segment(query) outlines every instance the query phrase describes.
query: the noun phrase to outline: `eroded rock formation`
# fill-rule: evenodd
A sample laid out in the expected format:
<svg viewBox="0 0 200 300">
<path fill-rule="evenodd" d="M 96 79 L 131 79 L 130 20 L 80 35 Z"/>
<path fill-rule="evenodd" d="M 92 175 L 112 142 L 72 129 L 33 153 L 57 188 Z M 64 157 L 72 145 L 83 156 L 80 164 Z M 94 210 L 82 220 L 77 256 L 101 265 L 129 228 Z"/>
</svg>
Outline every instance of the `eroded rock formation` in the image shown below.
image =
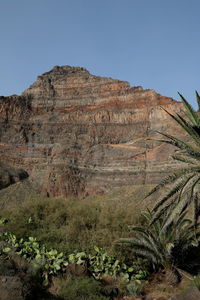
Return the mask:
<svg viewBox="0 0 200 300">
<path fill-rule="evenodd" d="M 55 196 L 60 195 L 96 193 L 109 191 L 111 189 L 124 185 L 153 184 L 159 182 L 162 176 L 176 166 L 169 156 L 173 150 L 169 145 L 147 140 L 156 135 L 155 131 L 157 130 L 174 134 L 179 134 L 177 127 L 162 107 L 172 113 L 181 110 L 181 104 L 174 100 L 160 95 L 153 90 L 145 90 L 141 87 L 132 87 L 126 82 L 92 75 L 85 69 L 79 67 L 61 66 L 56 66 L 49 72 L 43 74 L 20 96 L 0 97 L 0 148 L 1 160 L 8 162 L 12 166 L 23 168 L 36 183 L 40 191 Z"/>
<path fill-rule="evenodd" d="M 28 178 L 28 173 L 21 169 L 17 169 L 9 166 L 4 163 L 0 162 L 0 189 L 4 188 L 10 185 L 18 182 L 24 179 Z"/>
</svg>

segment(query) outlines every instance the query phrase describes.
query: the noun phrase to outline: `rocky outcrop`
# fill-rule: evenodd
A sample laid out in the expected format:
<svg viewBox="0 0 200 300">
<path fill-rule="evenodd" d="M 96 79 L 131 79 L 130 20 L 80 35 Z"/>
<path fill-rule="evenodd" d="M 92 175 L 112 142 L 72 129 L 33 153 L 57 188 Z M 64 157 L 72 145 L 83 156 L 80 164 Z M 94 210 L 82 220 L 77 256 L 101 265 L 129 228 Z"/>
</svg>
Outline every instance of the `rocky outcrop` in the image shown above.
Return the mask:
<svg viewBox="0 0 200 300">
<path fill-rule="evenodd" d="M 10 185 L 18 182 L 27 178 L 28 176 L 27 172 L 21 169 L 16 169 L 6 165 L 4 163 L 0 162 L 0 189 L 2 189 Z"/>
<path fill-rule="evenodd" d="M 145 90 L 141 87 L 132 87 L 126 82 L 92 75 L 85 69 L 78 67 L 63 66 L 63 67 L 56 66 L 49 72 L 43 74 L 20 96 L 0 97 L 0 149 L 1 159 L 16 167 L 23 168 L 36 183 L 40 191 L 53 196 L 75 194 L 100 193 L 124 185 L 155 184 L 169 171 L 176 166 L 169 156 L 173 150 L 171 146 L 148 140 L 156 135 L 155 130 L 181 135 L 176 126 L 162 107 L 172 113 L 181 110 L 181 104 L 170 98 L 164 97 L 158 94 L 153 90 Z"/>
<path fill-rule="evenodd" d="M 61 299 L 48 292 L 41 284 L 42 280 L 37 273 L 36 275 L 33 269 L 29 263 L 17 255 L 12 255 L 6 258 L 1 254 L 0 261 L 0 300 L 42 300 L 40 299 L 47 300 L 57 300 Z M 0 247 L 0 249 L 2 245 L 2 241 Z"/>
</svg>

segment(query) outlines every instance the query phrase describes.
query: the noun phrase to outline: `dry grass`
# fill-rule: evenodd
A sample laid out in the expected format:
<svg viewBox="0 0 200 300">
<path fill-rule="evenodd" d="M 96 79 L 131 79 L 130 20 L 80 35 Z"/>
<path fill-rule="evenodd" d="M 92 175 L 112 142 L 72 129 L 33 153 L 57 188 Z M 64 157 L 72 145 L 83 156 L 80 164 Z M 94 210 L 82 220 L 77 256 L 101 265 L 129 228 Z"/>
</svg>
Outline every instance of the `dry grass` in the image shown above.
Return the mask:
<svg viewBox="0 0 200 300">
<path fill-rule="evenodd" d="M 172 286 L 170 285 L 166 282 L 159 282 L 158 280 L 154 279 L 148 282 L 145 287 L 144 290 L 145 294 L 148 295 L 148 299 L 169 299 L 171 296 L 176 295 L 183 293 L 193 285 L 193 281 L 189 278 L 190 277 L 184 276 L 180 283 L 175 286 Z"/>
<path fill-rule="evenodd" d="M 94 245 L 101 247 L 111 253 L 115 252 L 115 247 L 113 242 L 121 237 L 129 236 L 128 225 L 139 224 L 140 220 L 141 211 L 145 209 L 149 204 L 149 200 L 141 200 L 149 189 L 151 187 L 136 186 L 131 187 L 129 186 L 123 187 L 108 194 L 95 196 L 90 196 L 84 199 L 66 198 L 68 199 L 56 198 L 50 198 L 31 192 L 29 194 L 28 200 L 19 201 L 19 192 L 24 189 L 26 195 L 27 191 L 30 186 L 30 182 L 25 182 L 8 189 L 6 197 L 11 196 L 10 201 L 7 201 L 5 206 L 1 211 L 0 215 L 9 218 L 10 222 L 7 225 L 7 229 L 14 233 L 19 237 L 35 236 L 42 242 L 50 247 L 54 247 L 60 250 L 70 252 L 76 250 L 82 251 L 85 250 L 91 251 Z M 14 197 L 13 192 L 14 190 L 17 201 L 11 201 Z"/>
</svg>

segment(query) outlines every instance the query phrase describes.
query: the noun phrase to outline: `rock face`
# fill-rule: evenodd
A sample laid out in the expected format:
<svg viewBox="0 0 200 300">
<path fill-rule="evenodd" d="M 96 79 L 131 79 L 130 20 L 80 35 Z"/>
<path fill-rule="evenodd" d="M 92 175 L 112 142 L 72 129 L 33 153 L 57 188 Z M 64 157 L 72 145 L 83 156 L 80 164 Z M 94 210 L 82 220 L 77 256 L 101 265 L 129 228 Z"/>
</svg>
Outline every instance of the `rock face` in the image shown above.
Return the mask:
<svg viewBox="0 0 200 300">
<path fill-rule="evenodd" d="M 47 300 L 59 300 L 59 298 L 46 291 L 39 281 L 31 272 L 31 269 L 27 262 L 18 256 L 18 255 L 7 258 L 7 259 L 1 255 L 0 262 L 0 300 L 42 300 L 40 299 Z M 0 248 L 3 246 L 1 241 Z"/>
<path fill-rule="evenodd" d="M 153 141 L 148 141 L 149 137 L 155 136 L 155 130 L 164 132 L 180 134 L 176 125 L 162 108 L 162 107 L 172 113 L 180 110 L 182 105 L 174 100 L 160 95 L 153 90 L 145 90 L 141 87 L 132 87 L 126 82 L 92 75 L 85 69 L 79 67 L 57 66 L 50 71 L 38 77 L 37 81 L 33 84 L 20 96 L 0 97 L 0 149 L 1 159 L 16 167 L 23 168 L 37 184 L 40 191 L 53 196 L 74 194 L 101 193 L 123 185 L 156 184 L 173 167 L 177 167 L 169 157 L 173 150 L 170 146 Z"/>
<path fill-rule="evenodd" d="M 0 162 L 0 189 L 4 188 L 10 185 L 18 182 L 22 180 L 27 178 L 28 176 L 27 172 L 21 169 L 16 169 L 8 166 L 3 163 Z"/>
</svg>

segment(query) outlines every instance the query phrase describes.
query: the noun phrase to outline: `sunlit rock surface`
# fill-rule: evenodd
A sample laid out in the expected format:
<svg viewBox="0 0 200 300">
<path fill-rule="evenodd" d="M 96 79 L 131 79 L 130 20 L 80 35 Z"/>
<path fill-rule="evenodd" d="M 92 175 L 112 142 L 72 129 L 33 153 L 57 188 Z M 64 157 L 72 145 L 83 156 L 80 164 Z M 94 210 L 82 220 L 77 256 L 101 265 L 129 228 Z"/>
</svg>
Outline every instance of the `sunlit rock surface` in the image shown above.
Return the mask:
<svg viewBox="0 0 200 300">
<path fill-rule="evenodd" d="M 148 139 L 161 137 L 155 132 L 158 131 L 181 135 L 176 125 L 165 111 L 173 113 L 181 110 L 182 105 L 173 99 L 159 95 L 153 90 L 145 90 L 141 87 L 131 87 L 128 82 L 91 75 L 87 70 L 79 67 L 57 66 L 50 71 L 38 77 L 36 81 L 20 96 L 0 97 L 0 160 L 14 167 L 23 169 L 37 185 L 38 190 L 51 196 L 66 196 L 72 194 L 86 195 L 93 193 L 102 193 L 124 185 L 153 184 L 160 182 L 161 178 L 177 166 L 170 157 L 173 150 L 171 146 Z"/>
</svg>

